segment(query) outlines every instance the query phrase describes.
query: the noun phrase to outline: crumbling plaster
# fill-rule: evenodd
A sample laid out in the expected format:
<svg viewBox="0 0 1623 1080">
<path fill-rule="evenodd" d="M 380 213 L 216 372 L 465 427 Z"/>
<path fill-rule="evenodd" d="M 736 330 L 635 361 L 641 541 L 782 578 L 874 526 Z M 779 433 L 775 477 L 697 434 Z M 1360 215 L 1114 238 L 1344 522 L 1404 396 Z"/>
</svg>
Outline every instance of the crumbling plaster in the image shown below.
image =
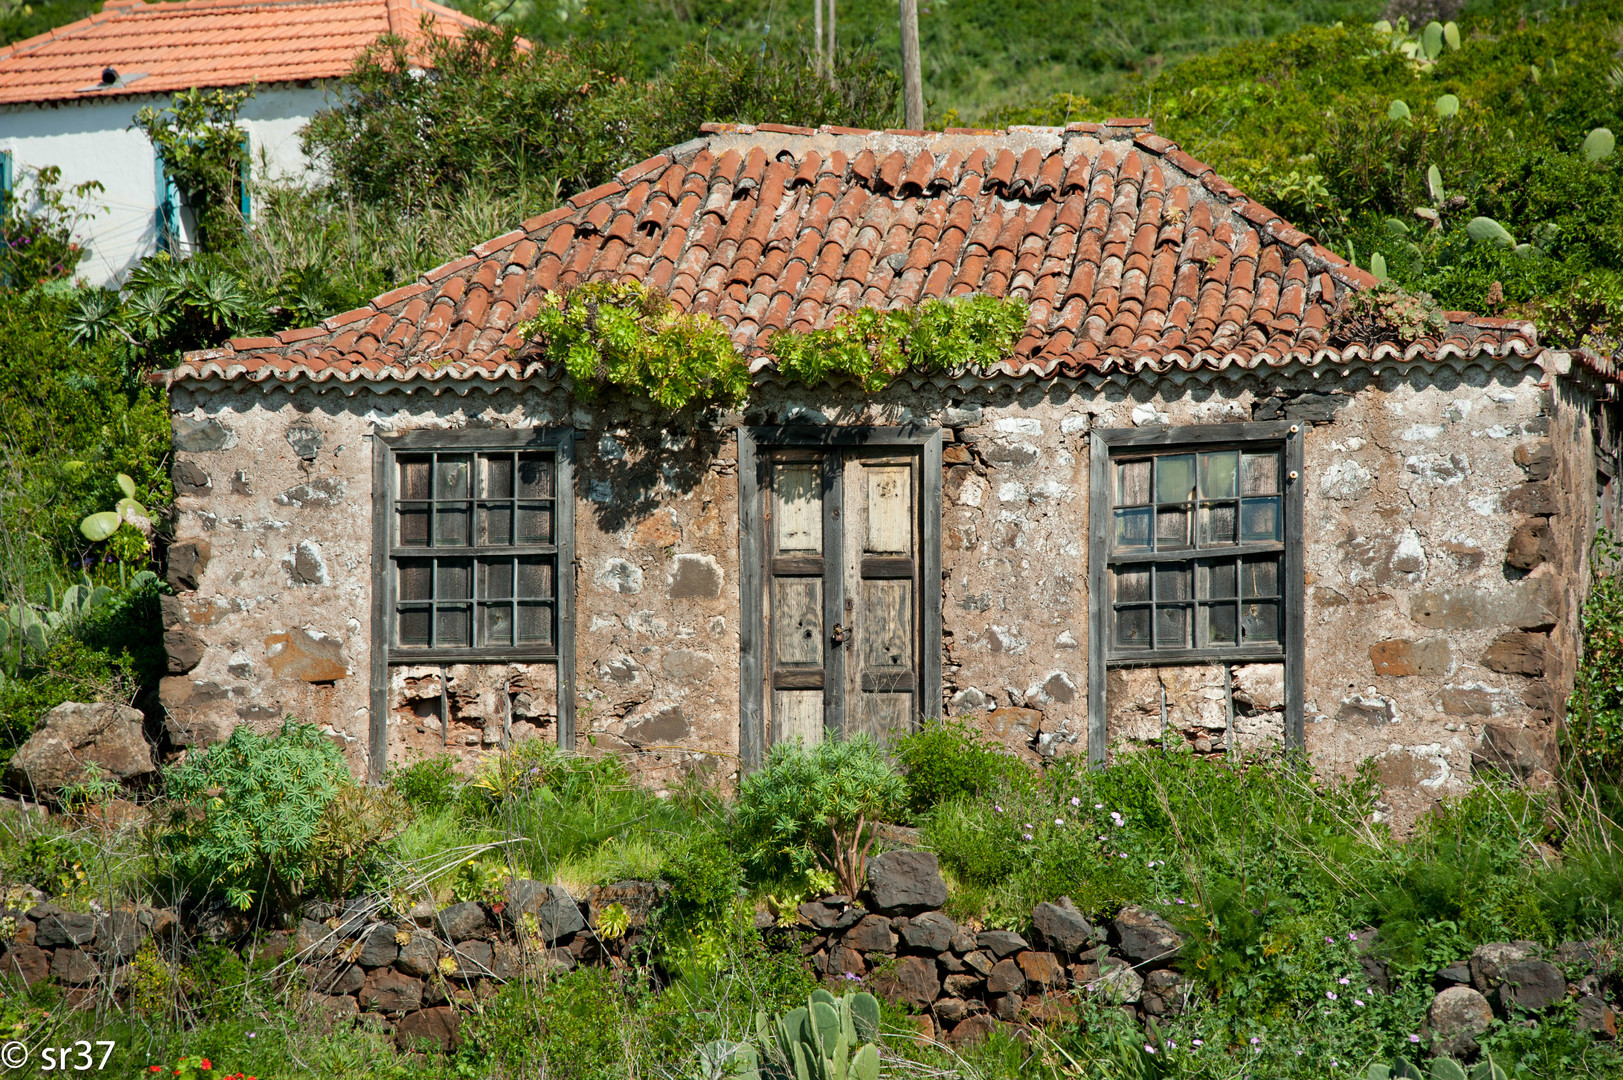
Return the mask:
<svg viewBox="0 0 1623 1080">
<path fill-rule="evenodd" d="M 1305 426 L 1306 744 L 1319 765 L 1342 772 L 1373 756 L 1391 786 L 1387 810 L 1399 825 L 1466 784 L 1486 724 L 1535 733 L 1538 752 L 1571 682 L 1576 593 L 1589 532 L 1592 461 L 1584 392 L 1556 384 L 1537 367 L 1416 367 L 1403 372 L 1244 373 L 1103 383 L 896 384 L 873 399 L 764 384 L 743 416 L 712 416 L 690 430 L 629 410 L 579 404 L 550 387 L 456 393 L 287 390 L 216 393 L 176 387 L 177 546 L 203 540 L 209 551 L 193 588 L 181 588 L 171 635 L 197 662 L 164 684 L 175 742 L 214 740 L 242 720 L 266 728 L 292 713 L 343 736 L 359 772 L 366 757 L 370 604 L 371 429 L 568 424 L 576 429 L 577 746 L 626 753 L 651 781 L 667 785 L 694 768 L 731 775 L 738 747 L 737 423 L 933 424 L 943 427 L 942 581 L 944 702 L 947 713 L 970 716 L 1011 750 L 1029 757 L 1086 752 L 1088 437 L 1093 428 L 1297 418 Z M 441 729 L 437 666 L 390 672 L 389 760 L 440 749 L 475 755 L 507 738 L 555 737 L 556 685 L 547 665 L 454 666 L 446 672 L 451 731 Z M 1238 670 L 1232 695 L 1219 666 L 1113 672 L 1107 708 L 1113 742 L 1156 741 L 1163 733 L 1161 693 L 1169 695 L 1165 729 L 1204 753 L 1276 747 L 1284 729 L 1278 669 Z M 1545 671 L 1528 657 L 1549 642 Z"/>
</svg>

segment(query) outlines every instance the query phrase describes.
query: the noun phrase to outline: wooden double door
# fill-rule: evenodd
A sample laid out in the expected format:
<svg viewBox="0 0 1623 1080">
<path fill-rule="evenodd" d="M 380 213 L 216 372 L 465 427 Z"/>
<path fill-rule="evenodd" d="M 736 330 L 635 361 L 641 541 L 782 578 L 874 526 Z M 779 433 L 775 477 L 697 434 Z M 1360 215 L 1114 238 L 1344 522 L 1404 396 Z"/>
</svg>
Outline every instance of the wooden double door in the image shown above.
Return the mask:
<svg viewBox="0 0 1623 1080">
<path fill-rule="evenodd" d="M 923 715 L 939 712 L 940 602 L 939 561 L 939 464 L 930 485 L 926 457 L 939 455 L 939 441 L 900 443 L 878 439 L 847 445 L 761 445 L 757 467 L 760 544 L 761 698 L 766 742 L 800 739 L 809 746 L 826 737 L 866 733 L 882 740 L 914 727 Z"/>
</svg>

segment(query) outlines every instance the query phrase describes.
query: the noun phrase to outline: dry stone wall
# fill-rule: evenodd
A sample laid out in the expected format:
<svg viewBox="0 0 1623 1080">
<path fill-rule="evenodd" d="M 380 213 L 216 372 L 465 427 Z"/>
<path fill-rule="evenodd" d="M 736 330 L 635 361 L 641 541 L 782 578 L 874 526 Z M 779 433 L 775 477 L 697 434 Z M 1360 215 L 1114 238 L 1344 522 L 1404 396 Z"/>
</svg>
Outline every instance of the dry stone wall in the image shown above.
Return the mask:
<svg viewBox="0 0 1623 1080">
<path fill-rule="evenodd" d="M 873 397 L 764 385 L 747 413 L 676 428 L 633 409 L 583 405 L 547 388 L 449 393 L 174 390 L 178 538 L 170 553 L 165 635 L 172 670 L 162 689 L 172 747 L 210 743 L 243 721 L 267 729 L 289 714 L 316 721 L 344 742 L 358 771 L 367 757 L 371 574 L 371 432 L 567 424 L 577 432 L 575 560 L 578 748 L 623 754 L 656 786 L 696 770 L 725 779 L 736 770 L 739 736 L 738 423 L 933 425 L 943 430 L 942 593 L 944 711 L 971 718 L 1012 752 L 1030 759 L 1087 752 L 1089 436 L 1094 429 L 1288 420 L 1304 426 L 1307 742 L 1318 762 L 1339 771 L 1375 756 L 1392 791 L 1386 811 L 1400 828 L 1439 796 L 1461 792 L 1475 769 L 1498 767 L 1535 780 L 1547 770 L 1550 736 L 1572 677 L 1576 612 L 1592 518 L 1594 463 L 1586 392 L 1533 366 L 1485 369 L 1350 370 L 1104 383 L 896 385 Z M 1119 746 L 1178 738 L 1198 753 L 1267 752 L 1284 740 L 1283 673 L 1277 664 L 1116 669 L 1107 678 L 1108 738 Z M 388 760 L 448 749 L 471 759 L 509 740 L 556 737 L 557 680 L 551 665 L 397 666 L 388 675 Z"/>
</svg>

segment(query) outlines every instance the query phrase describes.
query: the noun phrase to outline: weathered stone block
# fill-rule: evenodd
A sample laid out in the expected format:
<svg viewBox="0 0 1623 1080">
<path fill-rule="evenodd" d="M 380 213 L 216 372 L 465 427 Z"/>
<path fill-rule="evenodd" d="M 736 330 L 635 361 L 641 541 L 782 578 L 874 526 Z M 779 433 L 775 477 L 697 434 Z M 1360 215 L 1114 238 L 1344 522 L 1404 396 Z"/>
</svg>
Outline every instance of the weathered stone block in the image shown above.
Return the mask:
<svg viewBox="0 0 1623 1080">
<path fill-rule="evenodd" d="M 387 966 L 394 964 L 399 955 L 399 948 L 395 939 L 397 932 L 396 926 L 386 923 L 378 923 L 365 931 L 361 939 L 361 948 L 354 959 L 364 967 L 371 968 Z"/>
<path fill-rule="evenodd" d="M 977 936 L 977 944 L 980 950 L 989 954 L 998 959 L 1009 957 L 1030 947 L 1028 942 L 1020 935 L 1009 931 L 993 930 L 980 932 Z"/>
<path fill-rule="evenodd" d="M 267 662 L 276 676 L 311 683 L 337 682 L 351 673 L 343 657 L 341 643 L 338 639 L 300 628 L 268 635 L 264 640 Z"/>
<path fill-rule="evenodd" d="M 984 981 L 982 977 L 966 973 L 947 975 L 943 982 L 944 992 L 950 996 L 962 998 L 975 996 L 980 990 Z"/>
<path fill-rule="evenodd" d="M 638 718 L 627 722 L 623 735 L 626 741 L 636 746 L 669 745 L 681 743 L 689 737 L 690 728 L 682 706 L 678 704 L 668 704 Z"/>
<path fill-rule="evenodd" d="M 935 853 L 922 851 L 893 851 L 884 853 L 868 863 L 868 888 L 876 911 L 909 914 L 938 908 L 947 902 L 947 888 L 940 875 L 938 861 Z"/>
<path fill-rule="evenodd" d="M 1517 446 L 1513 454 L 1513 461 L 1524 470 L 1528 481 L 1535 482 L 1546 480 L 1551 476 L 1555 460 L 1552 445 L 1549 439 L 1540 439 Z"/>
<path fill-rule="evenodd" d="M 1531 577 L 1498 589 L 1462 587 L 1424 590 L 1417 594 L 1411 604 L 1410 615 L 1418 624 L 1440 629 L 1461 630 L 1501 628 L 1533 629 L 1554 627 L 1562 607 L 1559 581 L 1552 577 Z"/>
<path fill-rule="evenodd" d="M 908 956 L 899 959 L 873 975 L 870 981 L 875 993 L 892 1001 L 905 1002 L 919 1009 L 927 1008 L 942 991 L 934 960 L 925 957 Z"/>
<path fill-rule="evenodd" d="M 1503 980 L 1505 970 L 1514 964 L 1532 957 L 1539 949 L 1538 943 L 1530 941 L 1484 943 L 1473 950 L 1469 960 L 1473 987 L 1482 995 L 1496 990 Z"/>
<path fill-rule="evenodd" d="M 1532 676 L 1543 676 L 1546 668 L 1546 651 L 1549 641 L 1548 634 L 1511 631 L 1499 635 L 1485 652 L 1482 658 L 1483 665 L 1496 672 Z"/>
<path fill-rule="evenodd" d="M 1130 905 L 1123 908 L 1112 922 L 1112 937 L 1120 954 L 1135 964 L 1168 959 L 1177 954 L 1183 943 L 1181 935 L 1162 917 L 1139 906 Z"/>
<path fill-rule="evenodd" d="M 212 490 L 212 481 L 208 473 L 195 463 L 179 459 L 172 468 L 172 476 L 176 494 L 199 497 L 208 495 Z"/>
<path fill-rule="evenodd" d="M 396 1043 L 403 1049 L 413 1049 L 426 1043 L 441 1051 L 448 1051 L 458 1045 L 461 1022 L 461 1015 L 453 1006 L 439 1005 L 414 1012 L 403 1017 L 395 1026 Z"/>
<path fill-rule="evenodd" d="M 1421 675 L 1426 676 L 1445 676 L 1452 670 L 1453 662 L 1450 644 L 1446 638 L 1439 637 L 1414 641 L 1403 639 L 1390 639 L 1378 643 L 1370 648 L 1370 657 L 1375 675 L 1402 677 Z"/>
<path fill-rule="evenodd" d="M 1504 561 L 1509 566 L 1525 570 L 1530 570 L 1554 557 L 1556 552 L 1554 536 L 1547 518 L 1537 517 L 1528 519 L 1517 528 L 1508 541 Z"/>
<path fill-rule="evenodd" d="M 105 777 L 121 783 L 138 779 L 156 772 L 151 749 L 142 732 L 143 717 L 139 711 L 113 702 L 88 704 L 66 702 L 48 711 L 41 726 L 15 753 L 7 764 L 8 778 L 13 785 L 39 799 L 52 800 L 64 786 L 85 782 L 90 776 L 92 767 Z"/>
<path fill-rule="evenodd" d="M 857 949 L 866 953 L 889 953 L 895 950 L 898 938 L 892 929 L 892 924 L 890 919 L 880 915 L 869 915 L 845 933 L 844 942 L 848 947 Z"/>
<path fill-rule="evenodd" d="M 49 976 L 52 956 L 34 945 L 13 943 L 0 957 L 0 975 L 20 978 L 26 985 L 31 986 Z"/>
<path fill-rule="evenodd" d="M 938 912 L 930 911 L 911 919 L 900 931 L 901 939 L 909 949 L 932 953 L 942 953 L 948 951 L 953 936 L 957 929 L 952 920 Z"/>
<path fill-rule="evenodd" d="M 359 1004 L 362 1009 L 393 1015 L 405 1014 L 419 1009 L 422 1002 L 423 983 L 420 979 L 412 977 L 391 968 L 381 968 L 368 976 L 359 992 Z"/>
<path fill-rule="evenodd" d="M 198 589 L 198 583 L 208 564 L 211 554 L 211 546 L 207 540 L 199 538 L 171 544 L 167 552 L 166 580 L 175 591 L 191 591 Z"/>
<path fill-rule="evenodd" d="M 442 937 L 450 941 L 464 940 L 483 935 L 489 929 L 486 915 L 482 906 L 473 902 L 463 902 L 448 906 L 438 914 L 437 921 Z M 512 889 L 509 890 L 509 906 L 514 906 Z"/>
<path fill-rule="evenodd" d="M 1548 732 L 1505 723 L 1485 723 L 1478 742 L 1472 751 L 1472 771 L 1489 770 L 1507 774 L 1518 779 L 1528 780 L 1538 773 L 1551 771 L 1554 763 L 1550 736 Z"/>
<path fill-rule="evenodd" d="M 1065 968 L 1052 952 L 1025 951 L 1017 955 L 1016 960 L 1028 983 L 1035 988 L 1059 988 L 1065 986 L 1066 976 Z"/>
<path fill-rule="evenodd" d="M 95 977 L 97 969 L 93 959 L 88 953 L 76 948 L 63 947 L 56 949 L 51 962 L 50 975 L 59 982 L 75 986 L 81 986 L 90 983 Z"/>
<path fill-rule="evenodd" d="M 676 649 L 665 653 L 661 661 L 661 670 L 668 676 L 680 682 L 701 683 L 706 680 L 715 669 L 715 661 L 710 657 L 702 653 L 690 650 Z"/>
<path fill-rule="evenodd" d="M 1018 993 L 1024 988 L 1025 976 L 1015 959 L 1005 959 L 997 962 L 987 977 L 987 993 L 991 995 Z"/>
<path fill-rule="evenodd" d="M 1543 960 L 1529 959 L 1510 964 L 1501 970 L 1502 980 L 1498 991 L 1501 1007 L 1508 1012 L 1513 1008 L 1536 1012 L 1544 1011 L 1566 997 L 1566 980 L 1561 970 L 1553 964 Z"/>
<path fill-rule="evenodd" d="M 236 444 L 235 433 L 214 417 L 197 420 L 181 417 L 174 417 L 172 423 L 172 445 L 175 450 L 192 453 L 211 452 L 230 448 Z"/>
<path fill-rule="evenodd" d="M 1454 986 L 1439 992 L 1429 1008 L 1423 1031 L 1430 1036 L 1431 1050 L 1434 1055 L 1457 1057 L 1466 1055 L 1476 1049 L 1476 1037 L 1486 1032 L 1493 1022 L 1493 1015 L 1486 999 L 1473 988 Z"/>
<path fill-rule="evenodd" d="M 1066 896 L 1059 904 L 1039 903 L 1033 911 L 1032 924 L 1040 939 L 1051 948 L 1066 953 L 1075 954 L 1088 947 L 1098 935 L 1098 931 L 1089 923 Z"/>
</svg>

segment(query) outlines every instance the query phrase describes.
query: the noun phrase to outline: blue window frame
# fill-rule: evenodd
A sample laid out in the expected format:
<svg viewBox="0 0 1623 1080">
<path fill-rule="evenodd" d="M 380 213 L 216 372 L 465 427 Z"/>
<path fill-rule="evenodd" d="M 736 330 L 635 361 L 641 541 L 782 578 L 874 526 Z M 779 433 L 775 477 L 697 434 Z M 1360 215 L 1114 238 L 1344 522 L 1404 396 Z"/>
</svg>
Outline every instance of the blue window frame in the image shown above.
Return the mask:
<svg viewBox="0 0 1623 1080">
<path fill-rule="evenodd" d="M 180 197 L 177 186 L 167 173 L 161 154 L 155 153 L 155 200 L 156 204 L 155 223 L 158 251 L 177 253 L 180 241 Z"/>
<path fill-rule="evenodd" d="M 12 151 L 0 151 L 0 216 L 4 216 L 9 209 L 14 183 Z"/>
</svg>

